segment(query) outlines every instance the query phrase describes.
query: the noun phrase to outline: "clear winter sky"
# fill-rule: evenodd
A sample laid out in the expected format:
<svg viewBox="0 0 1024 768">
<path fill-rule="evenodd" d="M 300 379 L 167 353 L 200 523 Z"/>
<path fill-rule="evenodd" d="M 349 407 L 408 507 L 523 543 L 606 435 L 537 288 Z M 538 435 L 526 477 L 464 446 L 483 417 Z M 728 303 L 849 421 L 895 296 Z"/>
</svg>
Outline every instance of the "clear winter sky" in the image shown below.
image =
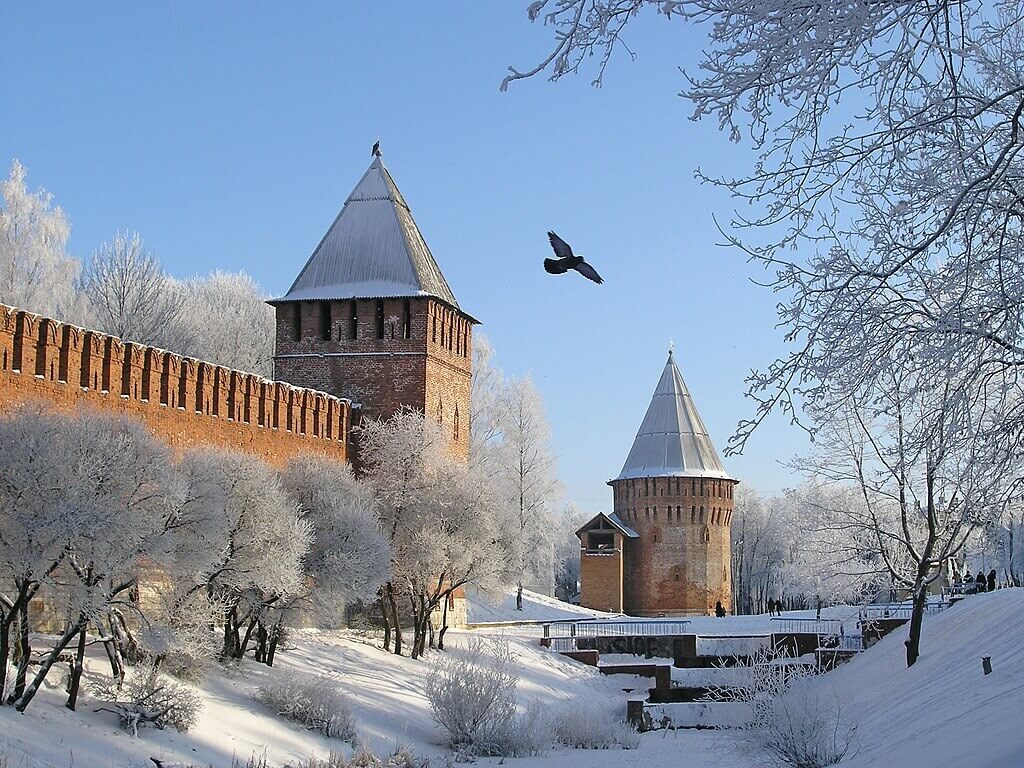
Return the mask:
<svg viewBox="0 0 1024 768">
<path fill-rule="evenodd" d="M 679 365 L 719 451 L 752 404 L 743 397 L 745 375 L 783 350 L 771 292 L 749 282 L 762 274 L 736 251 L 722 247 L 711 215 L 727 222 L 732 206 L 725 193 L 697 184 L 692 171 L 739 172 L 750 162 L 748 147 L 731 144 L 712 122 L 691 123 L 679 67 L 694 68 L 705 32 L 649 14 L 633 23 L 628 39 L 639 58 L 617 56 L 601 89 L 591 87 L 589 73 L 552 84 L 542 77 L 497 90 L 508 64 L 530 67 L 549 49 L 552 31 L 526 20 L 526 0 L 421 2 L 218 3 L 166 1 L 141 3 L 0 3 L 0 163 L 16 157 L 27 167 L 29 185 L 50 190 L 72 221 L 71 252 L 83 258 L 118 229 L 137 230 L 174 275 L 245 269 L 275 296 L 286 290 L 370 161 L 374 139 L 463 308 L 480 319 L 508 375 L 530 374 L 545 398 L 565 493 L 587 510 L 611 509 L 607 481 L 621 468 L 661 371 L 671 338 Z M 795 482 L 780 462 L 809 447 L 804 435 L 779 415 L 760 429 L 742 457 L 725 460 L 731 474 L 767 493 Z M 541 268 L 551 227 L 591 260 L 607 281 L 599 287 L 575 275 L 549 277 Z"/>
</svg>

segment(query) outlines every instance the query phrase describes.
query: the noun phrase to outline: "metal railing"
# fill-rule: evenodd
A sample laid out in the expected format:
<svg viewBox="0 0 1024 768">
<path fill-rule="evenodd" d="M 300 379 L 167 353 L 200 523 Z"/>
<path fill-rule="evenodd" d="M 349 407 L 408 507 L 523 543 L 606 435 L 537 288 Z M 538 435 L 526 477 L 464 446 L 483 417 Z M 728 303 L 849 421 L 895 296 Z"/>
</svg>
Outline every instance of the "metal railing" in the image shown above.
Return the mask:
<svg viewBox="0 0 1024 768">
<path fill-rule="evenodd" d="M 819 651 L 854 652 L 860 652 L 864 650 L 863 636 L 859 634 L 847 635 L 838 635 L 828 636 L 822 639 L 818 648 Z"/>
<path fill-rule="evenodd" d="M 889 619 L 910 620 L 913 609 L 912 603 L 890 603 L 888 604 L 868 605 L 861 608 L 859 615 L 860 620 L 866 622 Z M 949 607 L 949 603 L 945 601 L 933 601 L 925 604 L 924 615 L 934 615 Z"/>
<path fill-rule="evenodd" d="M 664 620 L 660 619 L 644 620 L 585 620 L 550 622 L 543 625 L 543 637 L 547 639 L 570 638 L 661 636 L 672 636 L 688 634 L 690 624 L 689 620 Z"/>
<path fill-rule="evenodd" d="M 771 619 L 772 634 L 795 634 L 840 635 L 842 624 L 841 620 L 831 619 L 796 618 L 776 617 Z"/>
</svg>

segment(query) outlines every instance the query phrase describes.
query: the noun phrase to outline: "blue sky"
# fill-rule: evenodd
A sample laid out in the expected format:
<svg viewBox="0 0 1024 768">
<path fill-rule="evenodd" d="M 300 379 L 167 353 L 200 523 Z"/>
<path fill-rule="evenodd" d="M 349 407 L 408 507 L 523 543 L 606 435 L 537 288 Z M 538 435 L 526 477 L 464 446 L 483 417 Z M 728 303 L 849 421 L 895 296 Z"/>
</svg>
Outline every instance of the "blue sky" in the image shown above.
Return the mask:
<svg viewBox="0 0 1024 768">
<path fill-rule="evenodd" d="M 184 276 L 216 269 L 247 270 L 272 294 L 285 291 L 370 161 L 369 146 L 379 136 L 388 165 L 463 308 L 480 319 L 506 373 L 531 375 L 545 398 L 565 493 L 587 510 L 610 509 L 610 490 L 603 484 L 620 470 L 660 373 L 671 338 L 680 367 L 719 450 L 752 405 L 743 396 L 745 375 L 784 350 L 774 316 L 775 295 L 749 281 L 762 275 L 738 251 L 722 248 L 711 215 L 727 222 L 732 206 L 724 192 L 699 185 L 692 171 L 740 172 L 751 162 L 749 148 L 729 143 L 710 121 L 691 122 L 679 67 L 695 68 L 704 32 L 650 14 L 635 21 L 629 39 L 639 58 L 618 57 L 599 90 L 586 75 L 552 84 L 542 78 L 514 84 L 504 95 L 497 88 L 507 65 L 530 66 L 547 50 L 552 32 L 526 19 L 525 2 L 231 4 L 233 3 L 6 4 L 0 26 L 0 70 L 5 74 L 0 113 L 0 163 L 18 157 L 29 170 L 29 184 L 50 190 L 72 221 L 71 251 L 82 258 L 119 229 L 137 230 L 173 274 Z M 743 456 L 725 461 L 732 475 L 768 493 L 795 480 L 778 462 L 808 448 L 804 434 L 778 416 L 760 428 Z M 593 262 L 607 282 L 598 287 L 574 275 L 552 278 L 541 269 L 551 227 Z"/>
</svg>

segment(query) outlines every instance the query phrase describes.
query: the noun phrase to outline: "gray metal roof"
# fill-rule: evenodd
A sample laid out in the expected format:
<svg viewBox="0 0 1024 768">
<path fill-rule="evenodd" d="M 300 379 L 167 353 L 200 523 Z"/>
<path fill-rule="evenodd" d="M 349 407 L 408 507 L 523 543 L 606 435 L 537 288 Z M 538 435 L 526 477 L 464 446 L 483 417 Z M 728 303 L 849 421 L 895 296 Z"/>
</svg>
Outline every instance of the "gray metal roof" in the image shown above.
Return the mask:
<svg viewBox="0 0 1024 768">
<path fill-rule="evenodd" d="M 706 477 L 731 479 L 726 472 L 670 351 L 669 356 L 645 416 L 618 479 L 673 476 L 680 477 Z"/>
<path fill-rule="evenodd" d="M 582 526 L 576 532 L 576 536 L 580 538 L 582 533 L 592 528 L 602 519 L 606 520 L 610 524 L 621 532 L 626 538 L 639 538 L 640 536 L 636 531 L 621 520 L 616 513 L 608 513 L 600 512 Z"/>
<path fill-rule="evenodd" d="M 285 295 L 270 302 L 357 298 L 433 296 L 457 308 L 458 304 L 412 216 L 409 207 L 380 158 L 376 156 L 344 204 L 342 209 Z"/>
</svg>

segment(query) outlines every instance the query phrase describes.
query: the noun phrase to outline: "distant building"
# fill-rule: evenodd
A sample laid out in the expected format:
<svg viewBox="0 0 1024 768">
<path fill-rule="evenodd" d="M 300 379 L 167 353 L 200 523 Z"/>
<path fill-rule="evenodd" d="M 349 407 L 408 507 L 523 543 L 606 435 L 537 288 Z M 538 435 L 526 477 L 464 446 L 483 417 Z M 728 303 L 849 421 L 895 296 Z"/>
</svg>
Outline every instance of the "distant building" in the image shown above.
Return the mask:
<svg viewBox="0 0 1024 768">
<path fill-rule="evenodd" d="M 727 474 L 670 352 L 648 409 L 619 476 L 609 482 L 613 491 L 613 513 L 599 513 L 576 533 L 581 538 L 580 604 L 587 607 L 639 616 L 709 614 L 719 600 L 728 611 L 731 607 L 730 528 L 735 480 Z"/>
</svg>

